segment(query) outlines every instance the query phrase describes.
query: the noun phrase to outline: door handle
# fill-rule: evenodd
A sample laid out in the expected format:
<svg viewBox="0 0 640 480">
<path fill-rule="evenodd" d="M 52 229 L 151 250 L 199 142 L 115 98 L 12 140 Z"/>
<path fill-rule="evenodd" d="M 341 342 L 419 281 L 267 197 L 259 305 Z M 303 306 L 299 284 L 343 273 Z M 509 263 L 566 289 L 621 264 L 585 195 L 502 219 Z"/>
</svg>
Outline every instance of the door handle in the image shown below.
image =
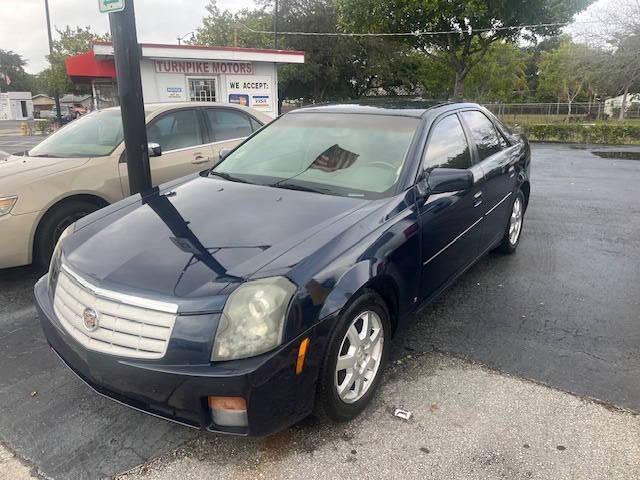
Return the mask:
<svg viewBox="0 0 640 480">
<path fill-rule="evenodd" d="M 210 161 L 210 157 L 200 155 L 196 155 L 193 160 L 192 163 L 192 164 L 196 165 L 208 163 Z"/>
<path fill-rule="evenodd" d="M 474 208 L 478 207 L 479 206 L 483 203 L 483 193 L 482 191 L 478 191 L 475 195 L 474 193 L 474 205 L 473 203 Z"/>
</svg>

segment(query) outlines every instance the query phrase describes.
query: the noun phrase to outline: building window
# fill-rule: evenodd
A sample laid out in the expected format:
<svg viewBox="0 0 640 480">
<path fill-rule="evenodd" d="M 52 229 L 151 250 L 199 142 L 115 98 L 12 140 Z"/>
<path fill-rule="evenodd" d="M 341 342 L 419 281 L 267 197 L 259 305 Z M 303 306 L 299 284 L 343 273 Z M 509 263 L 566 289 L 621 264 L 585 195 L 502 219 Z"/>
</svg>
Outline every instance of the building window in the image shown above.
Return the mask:
<svg viewBox="0 0 640 480">
<path fill-rule="evenodd" d="M 210 79 L 189 79 L 189 93 L 191 101 L 199 101 L 216 102 L 216 96 L 215 79 L 208 78 Z"/>
</svg>

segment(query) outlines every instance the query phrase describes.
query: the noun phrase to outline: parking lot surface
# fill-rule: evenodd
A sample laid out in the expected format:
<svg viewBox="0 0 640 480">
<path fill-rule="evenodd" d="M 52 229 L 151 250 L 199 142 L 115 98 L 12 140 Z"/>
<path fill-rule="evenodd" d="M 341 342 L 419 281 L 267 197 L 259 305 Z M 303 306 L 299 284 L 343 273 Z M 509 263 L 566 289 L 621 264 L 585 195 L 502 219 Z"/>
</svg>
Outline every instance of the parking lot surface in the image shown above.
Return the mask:
<svg viewBox="0 0 640 480">
<path fill-rule="evenodd" d="M 40 136 L 3 135 L 0 135 L 0 152 L 5 152 L 11 154 L 25 151 L 30 149 L 42 141 L 44 137 Z"/>
<path fill-rule="evenodd" d="M 213 462 L 217 474 L 248 459 L 255 462 L 263 448 L 272 456 L 288 455 L 295 467 L 297 455 L 308 451 L 303 463 L 329 462 L 330 453 L 355 468 L 369 460 L 358 456 L 359 441 L 379 456 L 369 463 L 395 465 L 413 475 L 418 467 L 440 479 L 447 475 L 437 466 L 453 465 L 451 478 L 473 477 L 548 478 L 576 478 L 570 472 L 586 472 L 586 476 L 638 478 L 638 417 L 613 411 L 537 385 L 505 377 L 432 352 L 445 352 L 632 411 L 640 411 L 640 354 L 636 346 L 640 343 L 640 294 L 640 203 L 637 196 L 640 161 L 599 158 L 592 150 L 629 150 L 614 148 L 583 149 L 553 145 L 533 145 L 532 197 L 519 250 L 515 256 L 490 255 L 478 264 L 432 306 L 426 308 L 395 344 L 395 364 L 373 409 L 351 425 L 305 424 L 270 440 L 254 441 L 204 435 L 130 410 L 95 395 L 58 362 L 45 343 L 36 318 L 31 289 L 39 274 L 28 267 L 0 272 L 0 409 L 0 442 L 45 476 L 56 478 L 92 478 L 119 473 L 189 442 L 184 458 Z M 390 416 L 389 408 L 400 403 L 416 412 L 415 423 L 404 423 Z M 269 479 L 269 471 L 239 469 L 234 475 L 261 473 Z M 446 436 L 451 429 L 460 431 L 457 444 Z M 456 404 L 453 392 L 459 392 L 463 403 Z M 174 464 L 165 458 L 160 462 L 168 469 Z M 474 390 L 473 379 L 486 379 Z M 316 442 L 327 444 L 316 453 Z M 386 435 L 395 427 L 401 435 Z M 446 416 L 436 417 L 448 404 Z M 450 373 L 439 378 L 440 367 Z M 296 444 L 278 441 L 292 437 Z M 164 470 L 152 470 L 162 479 Z M 589 471 L 588 455 L 595 462 Z M 479 435 L 465 440 L 470 431 Z M 372 468 L 370 478 L 379 476 Z"/>
</svg>

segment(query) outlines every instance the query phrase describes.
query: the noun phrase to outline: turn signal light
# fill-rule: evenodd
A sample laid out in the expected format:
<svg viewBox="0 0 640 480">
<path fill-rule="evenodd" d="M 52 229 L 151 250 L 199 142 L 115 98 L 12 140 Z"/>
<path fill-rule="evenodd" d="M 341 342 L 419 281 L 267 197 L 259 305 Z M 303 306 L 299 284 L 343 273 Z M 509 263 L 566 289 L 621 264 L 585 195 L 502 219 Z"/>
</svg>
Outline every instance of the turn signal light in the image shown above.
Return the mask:
<svg viewBox="0 0 640 480">
<path fill-rule="evenodd" d="M 208 402 L 213 421 L 216 425 L 232 427 L 244 427 L 248 426 L 247 407 L 245 398 L 239 397 L 208 396 Z"/>
<path fill-rule="evenodd" d="M 310 341 L 308 337 L 301 342 L 298 353 L 296 365 L 296 375 L 300 375 L 303 371 L 305 359 L 308 348 Z"/>
</svg>

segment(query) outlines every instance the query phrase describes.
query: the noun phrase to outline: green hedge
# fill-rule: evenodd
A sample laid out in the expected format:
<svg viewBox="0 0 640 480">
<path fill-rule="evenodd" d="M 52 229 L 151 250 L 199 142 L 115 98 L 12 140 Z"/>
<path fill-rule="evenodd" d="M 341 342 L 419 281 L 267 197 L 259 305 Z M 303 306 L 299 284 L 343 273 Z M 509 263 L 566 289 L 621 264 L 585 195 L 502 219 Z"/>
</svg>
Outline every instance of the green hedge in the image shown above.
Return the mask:
<svg viewBox="0 0 640 480">
<path fill-rule="evenodd" d="M 634 124 L 628 124 L 605 123 L 601 124 L 538 124 L 524 125 L 520 127 L 530 140 L 537 141 L 554 141 L 599 144 L 640 144 L 640 125 Z"/>
</svg>

